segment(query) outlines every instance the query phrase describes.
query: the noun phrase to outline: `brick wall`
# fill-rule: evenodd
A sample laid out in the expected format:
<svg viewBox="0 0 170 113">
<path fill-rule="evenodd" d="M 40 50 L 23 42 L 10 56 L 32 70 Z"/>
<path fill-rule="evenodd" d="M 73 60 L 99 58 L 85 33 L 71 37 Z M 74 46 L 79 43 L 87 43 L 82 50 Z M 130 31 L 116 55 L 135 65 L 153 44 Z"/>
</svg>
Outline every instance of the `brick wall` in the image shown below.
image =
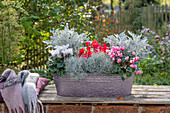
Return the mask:
<svg viewBox="0 0 170 113">
<path fill-rule="evenodd" d="M 97 105 L 92 106 L 90 105 L 64 105 L 48 104 L 44 104 L 44 109 L 45 113 L 170 113 L 170 106 L 165 107 L 167 106 L 155 105 L 141 105 L 137 106 L 129 105 L 111 105 L 107 106 Z M 0 113 L 8 113 L 8 111 L 6 105 L 4 103 L 0 103 Z"/>
</svg>

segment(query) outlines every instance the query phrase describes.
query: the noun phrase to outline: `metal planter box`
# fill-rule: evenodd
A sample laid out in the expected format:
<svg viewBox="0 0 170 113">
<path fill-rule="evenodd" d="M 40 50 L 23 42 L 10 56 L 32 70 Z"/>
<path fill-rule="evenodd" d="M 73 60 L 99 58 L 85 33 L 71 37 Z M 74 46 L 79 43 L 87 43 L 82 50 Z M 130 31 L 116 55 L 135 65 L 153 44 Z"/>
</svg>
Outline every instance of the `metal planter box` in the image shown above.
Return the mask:
<svg viewBox="0 0 170 113">
<path fill-rule="evenodd" d="M 122 97 L 127 96 L 131 94 L 132 84 L 133 84 L 134 74 L 130 77 L 125 79 L 124 81 L 122 80 L 120 75 L 114 74 L 108 77 L 109 76 L 104 75 L 90 74 L 81 80 L 74 80 L 69 76 L 63 77 L 65 76 L 57 76 L 54 72 L 53 75 L 57 91 L 57 94 L 61 96 L 65 96 L 82 97 Z"/>
</svg>

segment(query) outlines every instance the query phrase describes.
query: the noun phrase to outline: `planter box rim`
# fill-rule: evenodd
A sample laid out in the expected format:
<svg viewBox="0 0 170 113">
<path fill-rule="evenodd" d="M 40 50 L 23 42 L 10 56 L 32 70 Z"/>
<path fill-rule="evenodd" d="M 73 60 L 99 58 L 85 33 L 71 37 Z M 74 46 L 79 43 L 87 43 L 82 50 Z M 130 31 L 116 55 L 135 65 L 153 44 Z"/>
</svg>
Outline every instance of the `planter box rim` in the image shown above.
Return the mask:
<svg viewBox="0 0 170 113">
<path fill-rule="evenodd" d="M 106 78 L 113 78 L 122 79 L 121 76 L 122 75 L 116 74 L 110 74 L 110 76 L 108 76 L 105 74 L 95 74 L 97 73 L 91 74 L 89 73 L 88 75 L 81 79 L 80 80 L 91 78 L 96 78 L 106 76 Z M 64 76 L 59 76 L 57 77 L 62 77 L 66 79 L 71 77 L 69 76 L 71 75 L 68 75 Z M 125 80 L 127 80 L 131 78 L 132 77 L 125 77 Z M 57 74 L 55 73 L 53 73 L 53 76 L 57 76 Z M 134 73 L 132 73 L 132 76 L 134 76 Z M 70 78 L 73 80 L 75 79 Z"/>
</svg>

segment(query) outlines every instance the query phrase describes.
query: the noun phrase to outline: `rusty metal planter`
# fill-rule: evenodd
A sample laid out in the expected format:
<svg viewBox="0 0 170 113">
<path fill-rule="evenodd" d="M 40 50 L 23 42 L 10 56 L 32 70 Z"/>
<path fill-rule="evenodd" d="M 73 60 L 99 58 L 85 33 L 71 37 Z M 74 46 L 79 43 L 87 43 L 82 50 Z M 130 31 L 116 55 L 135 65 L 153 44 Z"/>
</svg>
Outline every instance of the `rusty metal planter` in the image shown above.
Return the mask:
<svg viewBox="0 0 170 113">
<path fill-rule="evenodd" d="M 127 96 L 131 94 L 132 85 L 133 83 L 134 75 L 133 73 L 131 77 L 125 79 L 124 81 L 122 80 L 120 75 L 114 74 L 108 77 L 109 76 L 104 75 L 90 74 L 84 78 L 80 80 L 74 80 L 69 76 L 63 77 L 65 76 L 58 76 L 54 73 L 53 72 L 53 76 L 55 83 L 57 91 L 57 94 L 61 96 L 65 96 L 84 97 L 122 97 Z"/>
</svg>

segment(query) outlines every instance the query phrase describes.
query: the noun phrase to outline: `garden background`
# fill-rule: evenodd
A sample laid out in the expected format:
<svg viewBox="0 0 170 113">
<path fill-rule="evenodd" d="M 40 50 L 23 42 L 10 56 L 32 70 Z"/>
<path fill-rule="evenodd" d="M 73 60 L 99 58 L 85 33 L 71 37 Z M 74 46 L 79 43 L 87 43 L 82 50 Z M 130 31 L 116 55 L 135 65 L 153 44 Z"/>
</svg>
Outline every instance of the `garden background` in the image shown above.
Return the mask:
<svg viewBox="0 0 170 113">
<path fill-rule="evenodd" d="M 151 51 L 149 57 L 141 62 L 139 66 L 143 73 L 142 75 L 135 77 L 134 84 L 151 85 L 170 85 L 170 78 L 169 73 L 170 68 L 169 64 L 170 60 L 170 49 L 169 45 L 170 41 L 170 0 L 2 0 L 0 3 L 0 74 L 7 68 L 11 68 L 17 71 L 28 69 L 32 71 L 37 72 L 46 77 L 51 78 L 46 65 L 49 55 L 45 44 L 41 41 L 49 39 L 51 29 L 64 29 L 65 24 L 68 23 L 69 27 L 70 28 L 74 27 L 75 31 L 79 33 L 87 32 L 91 40 L 97 39 L 99 42 L 103 42 L 103 38 L 108 36 L 123 32 L 125 30 L 129 30 L 137 34 L 142 34 L 142 38 L 147 37 L 148 41 L 151 46 L 147 49 Z"/>
</svg>

